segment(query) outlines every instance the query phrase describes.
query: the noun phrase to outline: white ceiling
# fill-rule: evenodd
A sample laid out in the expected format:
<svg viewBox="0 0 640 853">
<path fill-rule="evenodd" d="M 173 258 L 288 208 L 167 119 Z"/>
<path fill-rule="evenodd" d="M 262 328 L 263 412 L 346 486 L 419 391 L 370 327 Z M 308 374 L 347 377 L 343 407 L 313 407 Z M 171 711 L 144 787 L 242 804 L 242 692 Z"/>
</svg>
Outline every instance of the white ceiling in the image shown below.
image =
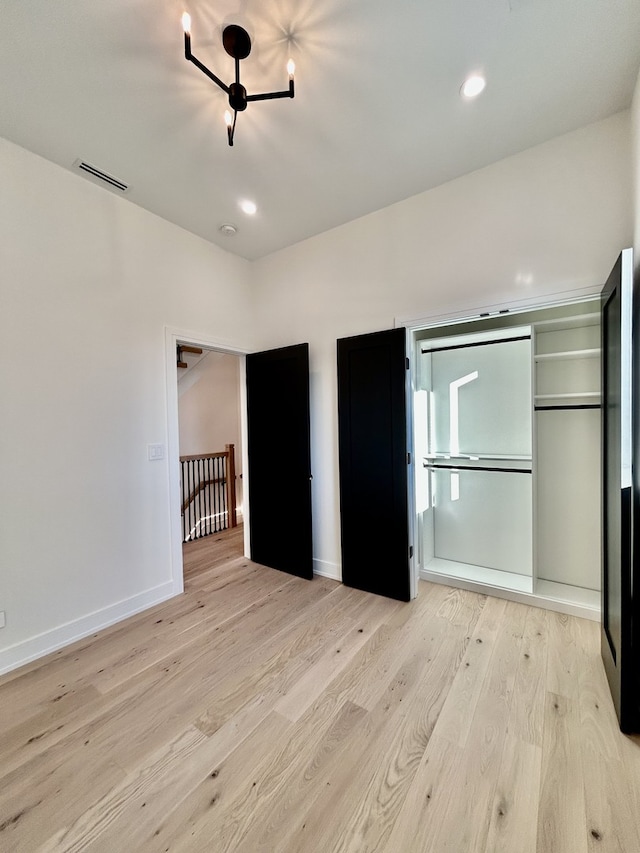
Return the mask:
<svg viewBox="0 0 640 853">
<path fill-rule="evenodd" d="M 79 157 L 131 184 L 128 199 L 243 257 L 254 259 L 628 107 L 640 64 L 640 0 L 303 0 L 2 0 L 0 7 L 0 135 L 70 169 Z M 181 15 L 185 9 L 191 13 L 193 54 L 229 83 L 234 65 L 221 46 L 221 31 L 228 22 L 246 26 L 255 42 L 251 56 L 242 63 L 241 78 L 249 92 L 287 88 L 286 61 L 290 54 L 296 62 L 296 99 L 253 103 L 238 118 L 234 148 L 227 146 L 224 123 L 225 95 L 184 58 Z M 462 101 L 458 91 L 467 73 L 483 69 L 488 81 L 486 91 L 474 102 Z M 241 198 L 255 199 L 260 212 L 250 219 L 237 206 Z M 238 225 L 238 235 L 228 238 L 217 231 L 222 222 Z"/>
</svg>

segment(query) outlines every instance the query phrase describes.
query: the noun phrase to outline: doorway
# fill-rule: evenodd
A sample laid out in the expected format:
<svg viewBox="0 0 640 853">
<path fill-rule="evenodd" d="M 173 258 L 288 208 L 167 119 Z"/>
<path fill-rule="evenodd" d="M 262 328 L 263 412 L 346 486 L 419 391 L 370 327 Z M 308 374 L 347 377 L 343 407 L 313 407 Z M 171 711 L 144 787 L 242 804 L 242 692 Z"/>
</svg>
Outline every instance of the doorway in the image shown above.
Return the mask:
<svg viewBox="0 0 640 853">
<path fill-rule="evenodd" d="M 243 495 L 242 491 L 243 471 L 241 428 L 240 368 L 241 357 L 236 354 L 179 343 L 177 349 L 177 366 L 179 445 L 181 492 L 181 525 L 185 576 L 200 566 L 215 563 L 223 553 L 226 559 L 243 555 Z M 195 553 L 207 559 L 192 560 Z M 195 542 L 206 538 L 207 542 L 196 546 Z"/>
<path fill-rule="evenodd" d="M 266 566 L 312 579 L 312 540 L 309 393 L 309 349 L 306 343 L 273 350 L 252 353 L 167 327 L 165 333 L 167 396 L 167 443 L 172 583 L 174 596 L 184 592 L 182 545 L 182 506 L 177 364 L 177 348 L 194 347 L 238 356 L 239 369 L 240 433 L 242 482 L 242 508 L 244 556 Z M 273 510 L 274 497 L 280 495 L 278 506 L 288 509 L 295 535 L 283 535 L 277 524 L 282 520 Z M 275 451 L 286 446 L 286 466 L 274 465 Z M 275 436 L 278 440 L 260 446 L 268 436 Z M 253 464 L 249 472 L 249 450 Z"/>
<path fill-rule="evenodd" d="M 245 499 L 248 477 L 245 371 L 246 350 L 229 346 L 223 342 L 178 329 L 165 327 L 165 352 L 167 403 L 167 449 L 169 484 L 169 502 L 171 546 L 171 570 L 174 596 L 184 592 L 183 531 L 183 504 L 180 455 L 198 455 L 181 453 L 179 376 L 178 359 L 177 354 L 179 346 L 202 350 L 202 356 L 213 354 L 227 355 L 235 359 L 238 375 L 237 391 L 239 399 L 239 448 L 234 448 L 236 465 L 242 475 L 240 496 L 242 504 L 241 554 L 247 558 L 251 555 L 248 531 L 249 507 Z M 197 372 L 192 380 L 187 380 L 182 397 L 188 392 L 189 382 L 196 384 Z M 196 354 L 183 353 L 189 365 L 190 357 Z M 204 451 L 225 449 L 208 447 Z M 183 445 L 183 450 L 194 445 Z M 207 373 L 203 365 L 201 372 Z M 205 542 L 207 537 L 199 541 Z"/>
<path fill-rule="evenodd" d="M 242 479 L 243 473 L 241 428 L 240 373 L 240 357 L 234 354 L 207 349 L 190 347 L 194 352 L 186 352 L 186 347 L 180 347 L 178 361 L 178 394 L 179 448 L 182 467 L 183 490 L 182 497 L 183 541 L 188 541 L 233 527 L 242 522 L 243 508 Z"/>
</svg>

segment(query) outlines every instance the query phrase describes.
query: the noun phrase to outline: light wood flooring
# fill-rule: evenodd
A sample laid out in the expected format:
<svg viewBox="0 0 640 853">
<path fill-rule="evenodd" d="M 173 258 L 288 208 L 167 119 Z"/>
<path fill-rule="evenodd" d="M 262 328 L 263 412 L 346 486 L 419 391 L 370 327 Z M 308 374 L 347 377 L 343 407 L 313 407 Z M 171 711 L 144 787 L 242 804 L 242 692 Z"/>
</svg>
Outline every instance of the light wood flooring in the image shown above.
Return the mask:
<svg viewBox="0 0 640 853">
<path fill-rule="evenodd" d="M 186 547 L 186 594 L 0 679 L 0 851 L 95 851 L 136 853 L 178 851 L 294 853 L 445 853 L 638 853 L 640 849 L 640 746 L 619 733 L 599 658 L 597 623 L 422 581 L 418 600 L 405 605 L 357 591 L 320 577 L 308 583 L 238 558 L 240 530 L 216 541 L 201 540 Z"/>
</svg>

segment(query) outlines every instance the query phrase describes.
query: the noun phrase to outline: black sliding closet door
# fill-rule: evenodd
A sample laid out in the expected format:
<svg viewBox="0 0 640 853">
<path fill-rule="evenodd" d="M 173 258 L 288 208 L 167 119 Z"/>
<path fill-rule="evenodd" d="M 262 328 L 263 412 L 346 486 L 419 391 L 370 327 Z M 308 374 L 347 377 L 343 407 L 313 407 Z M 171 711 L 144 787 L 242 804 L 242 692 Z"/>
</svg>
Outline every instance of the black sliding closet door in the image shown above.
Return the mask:
<svg viewBox="0 0 640 853">
<path fill-rule="evenodd" d="M 631 258 L 624 253 L 619 258 L 603 290 L 601 306 L 602 352 L 602 433 L 603 455 L 602 475 L 603 519 L 602 590 L 602 623 L 601 648 L 604 665 L 621 729 L 628 732 L 638 730 L 638 654 L 634 647 L 634 630 L 640 630 L 640 623 L 634 621 L 633 582 L 632 516 L 634 501 L 634 492 L 631 479 L 631 389 L 630 385 L 631 349 Z"/>
<path fill-rule="evenodd" d="M 251 556 L 253 561 L 307 579 L 312 579 L 312 533 L 309 392 L 309 348 L 307 343 L 248 355 L 246 359 L 246 373 L 248 428 L 249 490 Z"/>
<path fill-rule="evenodd" d="M 410 595 L 410 572 L 407 476 L 406 352 L 404 328 L 337 340 L 340 499 L 343 581 L 346 585 L 399 600 L 409 601 Z"/>
</svg>

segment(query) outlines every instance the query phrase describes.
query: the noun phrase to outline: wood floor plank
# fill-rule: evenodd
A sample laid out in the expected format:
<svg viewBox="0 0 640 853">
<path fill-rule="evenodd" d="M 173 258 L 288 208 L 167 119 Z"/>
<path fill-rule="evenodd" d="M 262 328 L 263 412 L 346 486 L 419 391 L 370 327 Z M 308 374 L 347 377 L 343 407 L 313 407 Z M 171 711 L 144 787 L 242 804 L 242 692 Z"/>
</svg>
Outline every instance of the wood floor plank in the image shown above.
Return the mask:
<svg viewBox="0 0 640 853">
<path fill-rule="evenodd" d="M 485 853 L 512 853 L 516 850 L 520 853 L 536 853 L 537 845 L 537 821 L 542 755 L 542 747 L 522 740 L 508 733 L 503 751 L 490 817 Z"/>
<path fill-rule="evenodd" d="M 474 593 L 421 582 L 419 599 L 409 603 L 393 602 L 322 578 L 309 582 L 254 564 L 242 557 L 242 530 L 189 543 L 185 548 L 185 594 L 0 678 L 0 850 L 21 853 L 40 851 L 243 853 L 620 853 L 640 852 L 640 739 L 620 734 L 600 657 L 598 624 Z"/>
<path fill-rule="evenodd" d="M 545 713 L 541 783 L 538 816 L 537 841 L 537 853 L 587 853 L 587 835 L 583 769 L 580 745 L 580 730 L 579 715 L 575 701 L 559 694 L 548 692 Z M 569 667 L 566 658 L 562 666 L 566 675 L 573 670 L 573 661 Z"/>
<path fill-rule="evenodd" d="M 453 799 L 460 796 L 460 768 L 463 761 L 463 748 L 448 740 L 440 738 L 434 734 L 431 738 L 401 809 L 385 846 L 381 848 L 380 853 L 397 853 L 404 850 L 413 853 L 426 853 L 430 851 L 441 853 L 445 850 L 455 853 L 456 848 L 450 846 L 439 849 L 433 846 L 435 834 L 446 819 Z"/>
<path fill-rule="evenodd" d="M 500 621 L 504 613 L 506 605 L 506 601 L 491 598 L 484 608 L 472 634 L 465 654 L 449 692 L 435 732 L 438 737 L 448 739 L 464 748 L 470 731 L 476 707 L 500 629 Z"/>
<path fill-rule="evenodd" d="M 547 689 L 552 693 L 572 699 L 577 699 L 579 692 L 579 677 L 580 653 L 578 629 L 579 620 L 573 618 L 565 614 L 548 611 L 544 611 L 548 626 L 549 640 L 547 659 Z"/>
<path fill-rule="evenodd" d="M 627 853 L 631 850 L 640 850 L 640 834 L 637 822 L 638 813 L 635 807 L 633 794 L 625 785 L 625 775 L 623 761 L 605 757 L 601 754 L 584 749 L 582 753 L 587 829 L 586 836 L 589 851 L 600 851 L 605 850 L 609 853 Z M 609 780 L 605 786 L 602 780 Z"/>
<path fill-rule="evenodd" d="M 577 624 L 580 651 L 579 680 L 580 743 L 584 783 L 588 846 L 590 851 L 609 851 L 619 853 L 630 850 L 640 850 L 640 833 L 635 820 L 636 806 L 633 788 L 624 785 L 623 747 L 626 739 L 617 729 L 615 711 L 599 656 L 600 634 L 598 624 L 583 620 Z M 609 785 L 603 785 L 602 779 L 610 779 Z"/>
<path fill-rule="evenodd" d="M 640 812 L 640 736 L 623 736 L 621 733 L 619 745 L 623 764 L 623 771 L 618 783 L 624 791 L 624 804 L 631 802 L 629 809 L 629 816 L 633 821 L 636 832 L 640 835 L 640 821 L 636 820 Z M 603 784 L 607 785 L 609 779 L 608 775 L 603 775 Z"/>
<path fill-rule="evenodd" d="M 527 609 L 523 635 L 518 662 L 508 726 L 508 732 L 519 740 L 541 747 L 542 743 L 547 683 L 547 668 L 548 624 L 545 611 L 539 608 L 532 607 Z"/>
<path fill-rule="evenodd" d="M 473 630 L 482 611 L 488 600 L 486 595 L 476 594 L 470 595 L 464 590 L 442 586 L 441 590 L 443 597 L 436 614 L 441 618 L 445 619 L 452 627 L 460 629 L 470 634 Z M 427 595 L 433 595 L 435 585 L 427 585 Z"/>
</svg>

